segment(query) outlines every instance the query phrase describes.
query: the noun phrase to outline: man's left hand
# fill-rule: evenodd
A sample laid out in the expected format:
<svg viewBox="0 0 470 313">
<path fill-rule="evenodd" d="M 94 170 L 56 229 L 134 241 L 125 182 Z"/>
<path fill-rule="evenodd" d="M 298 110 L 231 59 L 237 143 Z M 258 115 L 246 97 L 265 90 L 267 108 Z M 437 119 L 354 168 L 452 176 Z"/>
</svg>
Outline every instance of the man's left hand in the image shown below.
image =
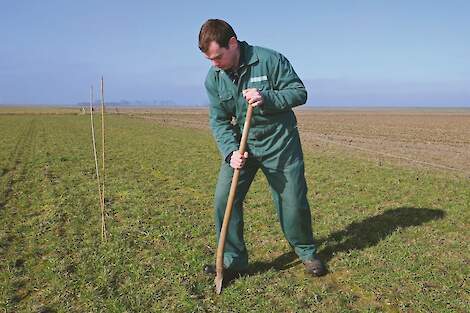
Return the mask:
<svg viewBox="0 0 470 313">
<path fill-rule="evenodd" d="M 264 102 L 263 99 L 263 97 L 258 89 L 254 88 L 249 88 L 251 89 L 246 89 L 242 91 L 242 93 L 247 102 L 253 107 L 260 106 L 262 106 Z"/>
</svg>

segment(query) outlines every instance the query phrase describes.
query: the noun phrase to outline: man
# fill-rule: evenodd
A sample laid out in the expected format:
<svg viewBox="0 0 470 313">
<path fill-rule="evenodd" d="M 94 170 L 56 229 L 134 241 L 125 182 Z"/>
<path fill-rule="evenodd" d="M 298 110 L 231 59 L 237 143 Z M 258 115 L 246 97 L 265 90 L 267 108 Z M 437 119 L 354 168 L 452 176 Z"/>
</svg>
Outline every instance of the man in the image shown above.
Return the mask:
<svg viewBox="0 0 470 313">
<path fill-rule="evenodd" d="M 317 257 L 312 233 L 310 208 L 307 199 L 307 189 L 304 173 L 303 157 L 296 119 L 291 107 L 305 104 L 307 96 L 306 89 L 289 62 L 284 56 L 272 50 L 249 45 L 245 42 L 238 41 L 235 33 L 230 25 L 222 20 L 210 19 L 202 25 L 199 35 L 199 48 L 213 64 L 208 73 L 205 84 L 210 103 L 210 125 L 223 159 L 221 166 L 215 193 L 215 216 L 217 239 L 219 237 L 234 168 L 241 169 L 237 192 L 227 234 L 224 255 L 224 270 L 229 273 L 244 273 L 248 266 L 248 255 L 243 236 L 243 201 L 258 169 L 262 170 L 268 181 L 284 235 L 305 266 L 307 271 L 315 276 L 321 276 L 326 272 L 322 263 Z M 245 119 L 247 105 L 253 105 L 253 116 L 248 139 L 247 152 L 243 155 L 238 153 L 241 129 Z M 215 273 L 214 264 L 205 268 L 206 273 Z"/>
</svg>

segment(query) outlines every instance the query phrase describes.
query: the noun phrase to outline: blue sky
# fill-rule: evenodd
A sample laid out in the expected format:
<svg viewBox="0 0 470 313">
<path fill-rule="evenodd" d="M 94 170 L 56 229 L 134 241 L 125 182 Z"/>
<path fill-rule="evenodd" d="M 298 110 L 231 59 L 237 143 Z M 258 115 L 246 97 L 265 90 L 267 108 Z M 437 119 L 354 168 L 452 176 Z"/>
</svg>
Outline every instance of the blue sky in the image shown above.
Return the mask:
<svg viewBox="0 0 470 313">
<path fill-rule="evenodd" d="M 100 75 L 104 76 L 106 84 L 106 99 L 110 101 L 128 100 L 165 101 L 189 105 L 208 104 L 202 82 L 210 65 L 198 50 L 197 37 L 201 24 L 210 17 L 226 19 L 234 28 L 240 40 L 274 49 L 286 55 L 308 88 L 310 105 L 327 106 L 470 106 L 470 1 L 461 0 L 437 1 L 384 1 L 377 0 L 283 1 L 127 1 L 1 0 L 0 8 L 0 104 L 74 104 L 88 99 L 89 85 L 98 85 Z"/>
</svg>

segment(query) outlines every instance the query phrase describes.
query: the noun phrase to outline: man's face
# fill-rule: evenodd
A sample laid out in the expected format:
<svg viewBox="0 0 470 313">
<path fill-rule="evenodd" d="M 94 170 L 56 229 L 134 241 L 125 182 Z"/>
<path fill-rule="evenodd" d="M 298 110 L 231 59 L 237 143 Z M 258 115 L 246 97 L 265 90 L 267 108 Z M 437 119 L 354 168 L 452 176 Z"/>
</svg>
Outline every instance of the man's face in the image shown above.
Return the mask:
<svg viewBox="0 0 470 313">
<path fill-rule="evenodd" d="M 232 37 L 229 42 L 228 48 L 220 47 L 218 43 L 214 41 L 211 42 L 207 51 L 204 53 L 207 59 L 211 60 L 213 65 L 224 70 L 229 70 L 236 66 L 237 59 L 238 47 L 238 43 L 236 39 Z"/>
</svg>

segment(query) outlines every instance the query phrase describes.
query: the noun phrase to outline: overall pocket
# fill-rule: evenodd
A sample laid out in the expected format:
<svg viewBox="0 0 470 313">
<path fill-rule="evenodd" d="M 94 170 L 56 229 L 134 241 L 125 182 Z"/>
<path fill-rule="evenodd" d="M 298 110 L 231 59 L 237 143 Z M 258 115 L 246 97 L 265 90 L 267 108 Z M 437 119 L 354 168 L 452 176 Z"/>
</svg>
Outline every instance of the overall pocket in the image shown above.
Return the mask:
<svg viewBox="0 0 470 313">
<path fill-rule="evenodd" d="M 220 94 L 219 95 L 221 107 L 222 106 L 229 114 L 230 112 L 233 116 L 235 113 L 235 103 L 234 99 L 232 95 L 228 93 L 222 93 Z"/>
</svg>

